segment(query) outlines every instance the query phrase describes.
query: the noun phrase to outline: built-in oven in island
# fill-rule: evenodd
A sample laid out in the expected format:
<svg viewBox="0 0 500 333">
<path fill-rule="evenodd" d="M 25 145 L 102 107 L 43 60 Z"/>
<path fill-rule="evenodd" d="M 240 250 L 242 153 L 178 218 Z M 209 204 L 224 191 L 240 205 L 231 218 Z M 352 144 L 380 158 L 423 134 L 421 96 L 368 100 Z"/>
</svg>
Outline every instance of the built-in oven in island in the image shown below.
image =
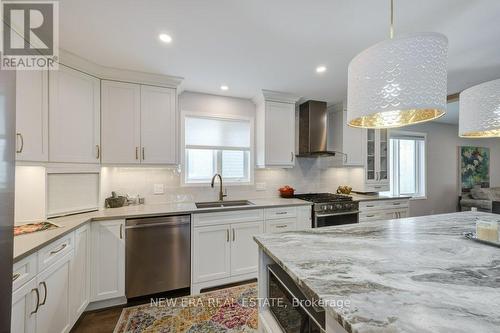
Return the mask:
<svg viewBox="0 0 500 333">
<path fill-rule="evenodd" d="M 269 309 L 272 314 L 281 328 L 286 333 L 325 333 L 325 311 L 313 299 L 306 297 L 289 276 L 276 264 L 272 264 L 268 266 L 268 299 Z"/>
</svg>

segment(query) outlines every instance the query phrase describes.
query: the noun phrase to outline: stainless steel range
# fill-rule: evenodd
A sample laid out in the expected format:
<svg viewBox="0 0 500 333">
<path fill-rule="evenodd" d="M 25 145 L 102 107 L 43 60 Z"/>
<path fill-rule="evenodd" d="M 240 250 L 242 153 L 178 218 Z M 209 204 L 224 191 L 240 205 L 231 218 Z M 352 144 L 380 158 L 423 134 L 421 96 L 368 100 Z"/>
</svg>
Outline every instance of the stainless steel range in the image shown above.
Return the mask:
<svg viewBox="0 0 500 333">
<path fill-rule="evenodd" d="M 310 193 L 308 194 L 298 194 L 293 197 L 314 203 L 312 207 L 312 227 L 315 228 L 348 224 L 359 223 L 359 202 L 353 200 L 351 196 L 328 193 Z"/>
</svg>

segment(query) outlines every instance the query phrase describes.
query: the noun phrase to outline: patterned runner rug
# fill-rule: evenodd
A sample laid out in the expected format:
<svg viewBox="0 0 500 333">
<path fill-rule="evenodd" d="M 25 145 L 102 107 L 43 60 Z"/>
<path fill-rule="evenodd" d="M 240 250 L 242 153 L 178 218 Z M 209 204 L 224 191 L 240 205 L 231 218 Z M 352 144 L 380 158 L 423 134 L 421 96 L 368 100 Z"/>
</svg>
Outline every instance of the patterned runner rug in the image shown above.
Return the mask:
<svg viewBox="0 0 500 333">
<path fill-rule="evenodd" d="M 215 291 L 193 296 L 162 300 L 154 303 L 140 305 L 123 309 L 119 320 L 113 333 L 226 333 L 256 333 L 258 320 L 257 293 L 257 283 L 252 283 L 244 285 Z"/>
</svg>

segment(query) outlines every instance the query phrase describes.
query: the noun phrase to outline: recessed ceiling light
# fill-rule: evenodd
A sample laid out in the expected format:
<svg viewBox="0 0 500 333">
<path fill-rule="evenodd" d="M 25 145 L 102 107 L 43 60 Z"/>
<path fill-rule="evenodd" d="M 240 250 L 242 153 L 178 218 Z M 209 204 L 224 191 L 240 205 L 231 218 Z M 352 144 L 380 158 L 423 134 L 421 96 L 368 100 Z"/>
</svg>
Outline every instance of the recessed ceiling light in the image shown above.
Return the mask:
<svg viewBox="0 0 500 333">
<path fill-rule="evenodd" d="M 226 91 L 230 88 L 226 85 L 221 85 L 220 88 L 221 90 Z"/>
<path fill-rule="evenodd" d="M 319 66 L 316 68 L 316 72 L 318 73 L 322 73 L 326 72 L 327 68 L 324 66 Z"/>
<path fill-rule="evenodd" d="M 167 43 L 171 43 L 172 41 L 172 37 L 170 35 L 162 33 L 162 34 L 159 35 L 159 39 L 164 42 Z"/>
</svg>

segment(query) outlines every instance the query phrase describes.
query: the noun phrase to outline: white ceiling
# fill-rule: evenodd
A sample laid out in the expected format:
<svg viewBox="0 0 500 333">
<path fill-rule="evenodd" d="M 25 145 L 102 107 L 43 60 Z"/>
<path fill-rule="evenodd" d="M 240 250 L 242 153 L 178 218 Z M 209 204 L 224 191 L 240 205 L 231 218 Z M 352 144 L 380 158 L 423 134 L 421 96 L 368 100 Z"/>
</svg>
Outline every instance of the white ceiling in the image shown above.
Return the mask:
<svg viewBox="0 0 500 333">
<path fill-rule="evenodd" d="M 60 0 L 60 47 L 102 65 L 185 77 L 183 88 L 188 90 L 250 98 L 256 95 L 261 88 L 293 93 L 312 99 L 336 102 L 345 98 L 347 89 L 347 67 L 350 60 L 359 52 L 369 46 L 388 37 L 389 0 L 250 0 L 244 1 L 224 0 Z M 454 93 L 475 84 L 500 77 L 500 0 L 396 0 L 395 24 L 396 34 L 424 31 L 441 32 L 449 38 L 449 74 L 448 93 Z M 168 45 L 159 41 L 157 35 L 164 31 L 173 37 L 173 42 Z M 316 66 L 321 64 L 328 67 L 327 72 L 319 76 L 315 71 Z M 219 90 L 220 84 L 226 84 L 231 88 L 226 93 Z"/>
</svg>

